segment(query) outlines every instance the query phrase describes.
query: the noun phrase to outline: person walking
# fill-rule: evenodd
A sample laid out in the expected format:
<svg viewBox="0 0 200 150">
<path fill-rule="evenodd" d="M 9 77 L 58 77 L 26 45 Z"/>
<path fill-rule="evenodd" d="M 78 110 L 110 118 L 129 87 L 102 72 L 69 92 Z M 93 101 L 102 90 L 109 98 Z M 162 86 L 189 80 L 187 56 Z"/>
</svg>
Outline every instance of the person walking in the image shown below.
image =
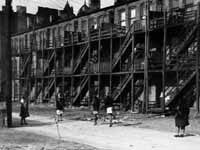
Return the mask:
<svg viewBox="0 0 200 150">
<path fill-rule="evenodd" d="M 98 94 L 95 94 L 94 98 L 93 96 L 92 106 L 93 104 L 93 109 L 94 121 L 94 125 L 97 125 L 98 116 L 100 107 L 100 99 Z"/>
<path fill-rule="evenodd" d="M 59 91 L 57 95 L 56 102 L 56 114 L 57 116 L 56 120 L 59 121 L 63 121 L 63 114 L 64 108 L 63 99 L 64 99 L 60 91 Z"/>
<path fill-rule="evenodd" d="M 112 127 L 112 123 L 113 113 L 113 100 L 111 96 L 110 97 L 110 93 L 109 91 L 106 95 L 105 100 L 104 104 L 105 103 L 106 112 L 109 117 L 109 127 Z"/>
<path fill-rule="evenodd" d="M 177 128 L 177 135 L 174 136 L 176 137 L 184 137 L 185 135 L 185 127 L 189 125 L 189 113 L 190 111 L 189 107 L 178 106 L 176 110 L 175 119 L 175 125 Z"/>
<path fill-rule="evenodd" d="M 20 113 L 21 121 L 21 125 L 27 125 L 26 119 L 29 115 L 28 111 L 26 106 L 25 97 L 23 96 L 20 101 L 20 106 L 21 104 L 20 109 Z"/>
</svg>

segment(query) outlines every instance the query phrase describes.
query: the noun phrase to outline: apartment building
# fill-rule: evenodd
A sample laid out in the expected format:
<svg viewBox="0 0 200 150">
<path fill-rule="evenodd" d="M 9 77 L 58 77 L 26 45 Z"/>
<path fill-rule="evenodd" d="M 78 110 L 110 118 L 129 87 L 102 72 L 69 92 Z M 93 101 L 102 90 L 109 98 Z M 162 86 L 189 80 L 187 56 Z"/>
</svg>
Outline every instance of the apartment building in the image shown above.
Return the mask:
<svg viewBox="0 0 200 150">
<path fill-rule="evenodd" d="M 199 55 L 198 51 L 199 45 L 198 27 L 199 9 L 198 1 L 192 0 L 179 0 L 175 1 L 171 0 L 128 0 L 124 1 L 116 0 L 113 6 L 100 9 L 100 0 L 89 0 L 89 7 L 84 3 L 76 16 L 73 14 L 63 20 L 58 19 L 54 20 L 50 17 L 51 21 L 48 25 L 40 26 L 22 33 L 12 35 L 13 66 L 15 74 L 12 80 L 19 83 L 15 89 L 19 89 L 19 95 L 13 95 L 13 98 L 19 98 L 25 94 L 32 102 L 55 102 L 56 94 L 59 88 L 65 95 L 65 100 L 67 105 L 80 106 L 90 106 L 94 91 L 97 91 L 103 101 L 106 92 L 110 91 L 114 100 L 115 107 L 122 110 L 129 110 L 147 112 L 163 112 L 169 109 L 171 110 L 176 106 L 180 104 L 184 104 L 192 107 L 199 96 L 199 71 L 198 67 L 199 59 Z M 68 8 L 71 8 L 68 3 Z"/>
</svg>

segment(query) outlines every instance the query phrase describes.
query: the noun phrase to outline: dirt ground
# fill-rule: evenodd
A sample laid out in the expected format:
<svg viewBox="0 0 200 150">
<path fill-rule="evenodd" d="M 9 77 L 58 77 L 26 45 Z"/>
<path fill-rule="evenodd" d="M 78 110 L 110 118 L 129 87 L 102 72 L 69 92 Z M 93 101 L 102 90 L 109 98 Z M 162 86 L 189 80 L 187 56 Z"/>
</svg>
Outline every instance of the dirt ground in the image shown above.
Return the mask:
<svg viewBox="0 0 200 150">
<path fill-rule="evenodd" d="M 40 134 L 35 134 L 35 132 L 29 132 L 29 127 L 30 125 L 30 129 L 35 126 L 40 128 L 44 128 L 47 126 L 52 126 L 52 124 L 48 122 L 35 122 L 32 120 L 28 120 L 28 127 L 24 127 L 24 133 L 19 131 L 23 131 L 23 127 L 19 126 L 19 119 L 14 119 L 13 123 L 14 127 L 10 129 L 2 128 L 0 130 L 0 150 L 101 150 L 92 146 L 86 142 L 85 144 L 80 144 L 84 142 L 79 141 L 77 143 L 70 139 L 64 141 L 60 139 L 58 135 L 52 137 L 47 134 L 44 136 Z M 174 125 L 174 117 L 170 116 L 166 117 L 162 115 L 150 114 L 146 115 L 142 114 L 137 114 L 129 112 L 123 113 L 125 112 L 116 112 L 116 117 L 114 120 L 115 124 L 113 125 L 122 129 L 128 127 L 128 128 L 139 129 L 151 129 L 156 131 L 176 133 L 176 129 Z M 70 120 L 80 122 L 78 121 L 91 122 L 88 124 L 92 124 L 92 120 L 93 117 L 91 111 L 85 108 L 66 108 L 64 114 L 64 118 L 65 122 L 69 122 Z M 35 105 L 31 104 L 29 109 L 30 115 L 30 118 L 32 118 L 31 116 L 42 116 L 47 117 L 53 120 L 55 116 L 55 108 L 53 105 L 45 104 Z M 190 124 L 187 128 L 187 132 L 191 135 L 200 135 L 200 118 L 194 117 L 195 111 L 191 109 L 190 120 Z M 98 128 L 106 128 L 102 125 L 107 124 L 103 120 L 103 111 L 101 117 L 98 123 L 99 124 Z M 13 106 L 13 112 L 19 114 L 19 105 L 15 104 Z"/>
<path fill-rule="evenodd" d="M 0 150 L 99 150 L 95 148 L 94 147 L 74 142 L 59 140 L 58 138 L 54 138 L 56 139 L 50 137 L 39 135 L 27 132 L 21 132 L 14 129 L 0 128 Z"/>
<path fill-rule="evenodd" d="M 77 143 L 73 142 L 60 141 L 56 139 L 35 134 L 26 132 L 21 132 L 11 129 L 2 129 L 1 127 L 0 134 L 0 150 L 78 150 L 76 149 L 85 150 L 98 150 L 93 147 Z"/>
<path fill-rule="evenodd" d="M 153 129 L 158 131 L 171 132 L 176 132 L 176 130 L 174 120 L 174 116 L 165 116 L 157 114 L 137 114 L 129 112 L 115 112 L 116 119 L 114 120 L 118 126 L 130 126 L 140 128 Z M 90 110 L 86 108 L 66 108 L 64 114 L 64 118 L 68 120 L 92 121 L 93 117 L 91 110 Z M 53 104 L 44 104 L 36 105 L 32 104 L 31 106 L 30 104 L 30 114 L 51 117 L 55 117 L 55 108 Z M 195 117 L 196 115 L 196 110 L 191 109 L 190 112 L 190 125 L 185 129 L 191 134 L 196 134 L 200 135 L 200 125 L 199 127 L 200 121 L 200 117 Z M 18 105 L 14 105 L 13 110 L 15 112 L 19 112 L 19 107 Z M 101 118 L 99 122 L 103 123 L 103 120 L 104 112 L 101 112 L 100 118 Z"/>
</svg>

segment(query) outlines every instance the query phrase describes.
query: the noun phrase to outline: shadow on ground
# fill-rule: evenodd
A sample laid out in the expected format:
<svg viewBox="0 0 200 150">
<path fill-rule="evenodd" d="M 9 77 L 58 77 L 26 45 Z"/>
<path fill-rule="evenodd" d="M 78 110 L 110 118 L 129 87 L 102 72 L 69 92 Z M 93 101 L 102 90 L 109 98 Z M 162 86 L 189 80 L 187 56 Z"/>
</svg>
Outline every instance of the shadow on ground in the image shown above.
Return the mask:
<svg viewBox="0 0 200 150">
<path fill-rule="evenodd" d="M 13 118 L 13 124 L 12 128 L 28 127 L 32 127 L 41 126 L 52 125 L 56 123 L 54 122 L 42 122 L 30 120 L 27 120 L 27 125 L 21 125 L 20 123 L 20 119 L 18 118 Z"/>
</svg>

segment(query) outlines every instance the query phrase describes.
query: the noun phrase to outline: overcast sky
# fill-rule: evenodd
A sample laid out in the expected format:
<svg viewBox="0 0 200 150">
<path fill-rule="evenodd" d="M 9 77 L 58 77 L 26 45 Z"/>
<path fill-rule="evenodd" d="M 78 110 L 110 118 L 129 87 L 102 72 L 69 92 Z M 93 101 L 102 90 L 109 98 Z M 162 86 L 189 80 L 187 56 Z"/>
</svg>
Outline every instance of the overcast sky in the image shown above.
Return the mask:
<svg viewBox="0 0 200 150">
<path fill-rule="evenodd" d="M 36 13 L 37 10 L 37 6 L 41 6 L 53 8 L 59 9 L 63 9 L 67 1 L 67 0 L 13 0 L 12 4 L 15 11 L 16 5 L 20 5 L 27 6 L 27 12 L 32 13 Z M 83 5 L 85 0 L 68 0 L 68 1 L 70 5 L 74 7 L 74 10 L 76 14 L 78 10 L 78 9 Z M 114 1 L 115 0 L 101 0 L 101 7 L 106 7 L 112 5 L 113 5 Z M 0 6 L 1 8 L 4 3 L 5 5 L 5 0 L 0 0 Z M 88 3 L 88 1 L 90 0 L 86 0 L 87 5 Z"/>
</svg>

